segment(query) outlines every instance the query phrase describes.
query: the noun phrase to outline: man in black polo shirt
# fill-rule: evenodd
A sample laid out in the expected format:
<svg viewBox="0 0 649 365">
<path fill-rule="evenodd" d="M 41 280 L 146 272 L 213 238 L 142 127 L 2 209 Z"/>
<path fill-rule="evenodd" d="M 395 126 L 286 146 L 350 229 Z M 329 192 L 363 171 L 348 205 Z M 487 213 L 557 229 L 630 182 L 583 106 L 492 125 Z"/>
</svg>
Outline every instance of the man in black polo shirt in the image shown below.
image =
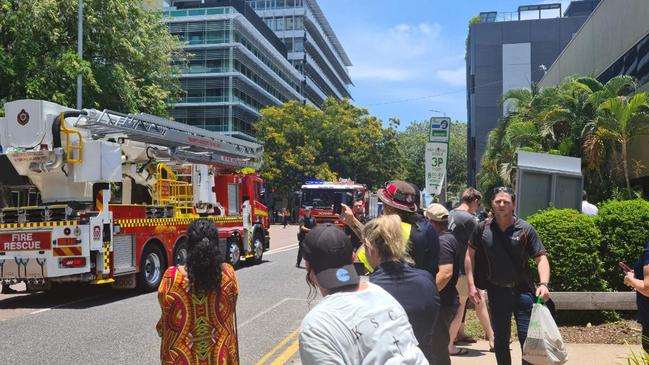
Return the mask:
<svg viewBox="0 0 649 365">
<path fill-rule="evenodd" d="M 511 365 L 511 356 L 509 348 L 511 315 L 513 314 L 516 320 L 521 349 L 526 339 L 532 307 L 536 297 L 541 297 L 544 302 L 549 299 L 550 266 L 542 243 L 533 227 L 528 223 L 514 216 L 514 194 L 511 188 L 501 187 L 494 190 L 492 203 L 493 219 L 480 223 L 469 242 L 468 253 L 467 277 L 469 284 L 469 294 L 474 302 L 479 303 L 482 299 L 476 287 L 473 274 L 477 250 L 486 262 L 480 264 L 487 267 L 485 277 L 490 311 L 495 338 L 495 351 L 498 365 Z M 533 258 L 537 264 L 540 280 L 539 285 L 535 287 L 529 266 L 529 258 Z M 529 364 L 525 361 L 521 362 L 525 365 Z"/>
</svg>

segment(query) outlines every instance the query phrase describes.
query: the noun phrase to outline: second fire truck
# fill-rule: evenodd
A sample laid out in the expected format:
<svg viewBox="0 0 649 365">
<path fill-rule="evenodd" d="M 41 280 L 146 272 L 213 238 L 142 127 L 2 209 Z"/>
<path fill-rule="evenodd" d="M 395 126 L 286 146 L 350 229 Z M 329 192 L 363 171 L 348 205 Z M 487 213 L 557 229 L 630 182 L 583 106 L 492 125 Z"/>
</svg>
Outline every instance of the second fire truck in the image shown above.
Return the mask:
<svg viewBox="0 0 649 365">
<path fill-rule="evenodd" d="M 187 225 L 195 218 L 204 217 L 218 224 L 222 249 L 235 267 L 243 260 L 260 262 L 269 245 L 268 209 L 262 203 L 264 181 L 252 172 L 262 153 L 261 145 L 146 114 L 123 114 L 106 110 L 87 109 L 75 110 L 42 100 L 19 100 L 5 104 L 5 117 L 0 119 L 0 159 L 2 208 L 0 212 L 0 280 L 4 285 L 26 282 L 28 289 L 48 289 L 52 283 L 79 282 L 98 284 L 108 283 L 121 288 L 138 287 L 155 291 L 167 266 L 183 263 L 187 255 Z"/>
<path fill-rule="evenodd" d="M 334 211 L 334 205 L 341 202 L 341 200 L 350 206 L 355 201 L 361 200 L 365 206 L 368 198 L 367 189 L 365 185 L 346 180 L 329 182 L 318 180 L 312 180 L 305 183 L 301 188 L 300 218 L 304 216 L 304 211 L 305 207 L 311 207 L 311 215 L 315 218 L 317 223 L 331 223 L 340 225 L 339 217 Z M 347 200 L 340 198 L 345 196 L 349 197 Z"/>
</svg>

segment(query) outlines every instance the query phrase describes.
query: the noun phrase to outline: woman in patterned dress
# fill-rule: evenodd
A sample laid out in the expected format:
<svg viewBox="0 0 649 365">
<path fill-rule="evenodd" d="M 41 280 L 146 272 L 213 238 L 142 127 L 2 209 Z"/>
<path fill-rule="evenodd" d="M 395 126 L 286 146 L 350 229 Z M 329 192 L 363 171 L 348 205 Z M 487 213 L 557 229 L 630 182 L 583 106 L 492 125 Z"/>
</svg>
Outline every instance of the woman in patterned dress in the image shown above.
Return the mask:
<svg viewBox="0 0 649 365">
<path fill-rule="evenodd" d="M 211 221 L 206 219 L 198 219 L 191 222 L 187 232 L 188 236 L 187 247 L 188 252 L 186 266 L 173 266 L 167 269 L 158 290 L 158 298 L 161 310 L 161 317 L 156 327 L 161 340 L 160 356 L 162 364 L 189 364 L 222 365 L 239 364 L 238 347 L 234 317 L 238 291 L 238 286 L 233 267 L 224 262 L 224 254 L 219 251 L 217 226 Z"/>
</svg>

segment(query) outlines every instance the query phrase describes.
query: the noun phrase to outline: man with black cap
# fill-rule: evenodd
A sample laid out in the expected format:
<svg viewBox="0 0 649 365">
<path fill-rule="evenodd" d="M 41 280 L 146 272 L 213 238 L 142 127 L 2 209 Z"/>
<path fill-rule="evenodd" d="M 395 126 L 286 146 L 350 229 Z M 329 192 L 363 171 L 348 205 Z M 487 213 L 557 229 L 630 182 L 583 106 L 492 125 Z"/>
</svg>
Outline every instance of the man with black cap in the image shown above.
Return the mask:
<svg viewBox="0 0 649 365">
<path fill-rule="evenodd" d="M 341 229 L 331 224 L 323 224 L 315 227 L 307 234 L 303 243 L 304 256 L 307 272 L 307 281 L 310 287 L 319 289 L 324 298 L 307 314 L 302 323 L 299 339 L 301 362 L 306 365 L 325 364 L 429 364 L 422 352 L 417 346 L 417 341 L 404 309 L 393 297 L 380 287 L 370 283 L 361 283 L 352 263 L 353 247 L 350 240 Z"/>
</svg>

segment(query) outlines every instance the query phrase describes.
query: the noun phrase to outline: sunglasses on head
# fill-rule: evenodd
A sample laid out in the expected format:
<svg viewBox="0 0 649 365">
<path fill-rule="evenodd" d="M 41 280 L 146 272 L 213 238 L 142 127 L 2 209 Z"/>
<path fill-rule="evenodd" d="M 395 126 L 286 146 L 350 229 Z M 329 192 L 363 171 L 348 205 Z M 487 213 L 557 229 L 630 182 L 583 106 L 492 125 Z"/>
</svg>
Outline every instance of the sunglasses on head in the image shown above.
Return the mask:
<svg viewBox="0 0 649 365">
<path fill-rule="evenodd" d="M 512 194 L 515 192 L 509 187 L 496 187 L 495 189 L 494 187 L 493 193 L 494 195 L 503 192 L 508 194 Z"/>
</svg>

